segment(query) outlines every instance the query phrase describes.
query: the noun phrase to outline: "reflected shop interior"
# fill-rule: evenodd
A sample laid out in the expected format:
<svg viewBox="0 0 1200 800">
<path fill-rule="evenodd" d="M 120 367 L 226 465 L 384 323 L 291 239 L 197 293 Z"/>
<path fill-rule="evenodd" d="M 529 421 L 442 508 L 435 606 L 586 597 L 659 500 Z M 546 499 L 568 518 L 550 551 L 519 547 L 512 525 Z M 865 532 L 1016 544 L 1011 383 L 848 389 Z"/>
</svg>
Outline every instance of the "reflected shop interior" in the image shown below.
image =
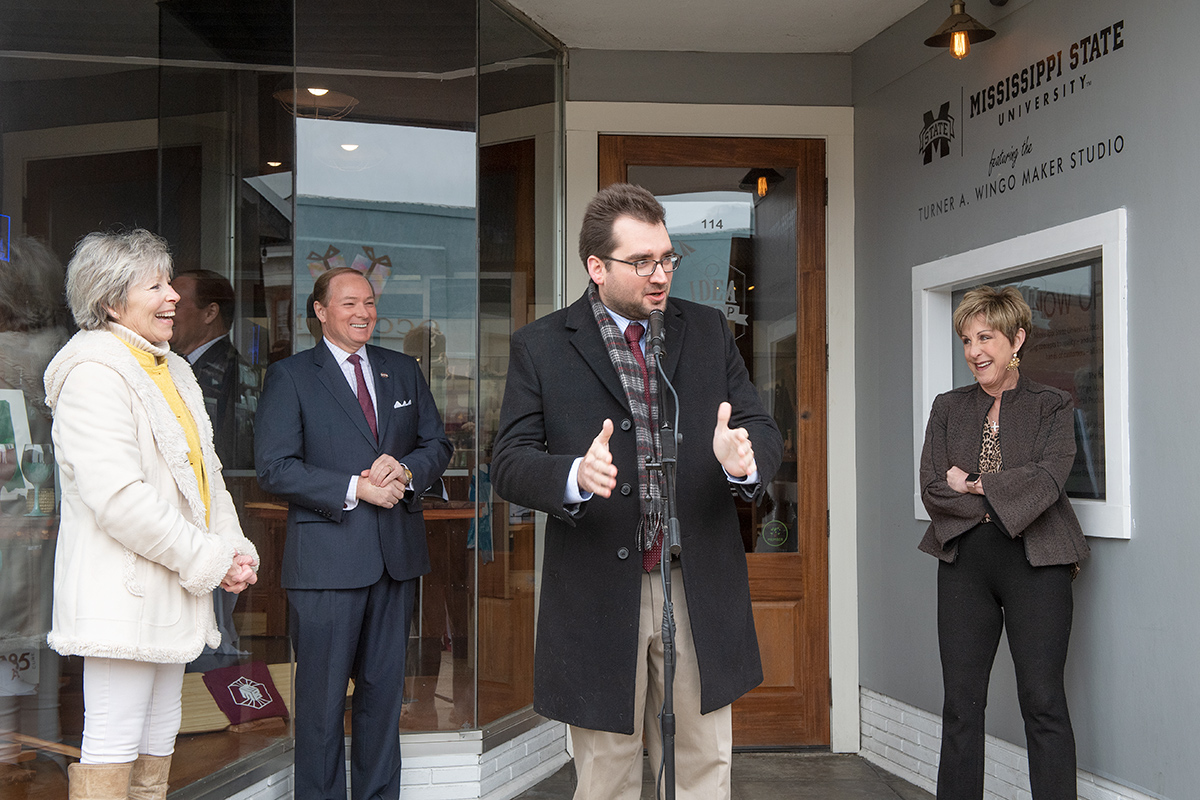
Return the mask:
<svg viewBox="0 0 1200 800">
<path fill-rule="evenodd" d="M 63 274 L 77 241 L 89 231 L 144 227 L 168 239 L 178 272 L 213 271 L 233 288 L 228 338 L 240 357 L 229 403 L 209 405 L 227 485 L 262 562 L 258 583 L 240 595 L 213 598 L 224 641 L 188 667 L 171 789 L 215 785 L 248 763 L 290 748 L 290 721 L 275 702 L 232 721 L 212 699 L 224 676 L 250 674 L 289 708 L 292 664 L 286 595 L 278 583 L 287 506 L 258 488 L 252 450 L 256 405 L 267 365 L 314 345 L 321 333 L 309 297 L 318 274 L 343 264 L 365 273 L 378 294 L 377 344 L 407 353 L 421 364 L 456 450 L 446 477 L 449 498 L 424 505 L 433 570 L 422 581 L 404 681 L 402 732 L 494 731 L 532 714 L 535 516 L 494 497 L 487 474 L 513 330 L 554 308 L 561 215 L 561 51 L 490 0 L 382 4 L 357 0 L 248 0 L 227 5 L 188 0 L 51 0 L 34 4 L 0 1 L 0 446 L 0 791 L 7 797 L 66 798 L 66 765 L 78 758 L 83 721 L 82 660 L 48 650 L 59 498 L 42 377 L 47 363 L 75 330 L 63 300 Z"/>
</svg>

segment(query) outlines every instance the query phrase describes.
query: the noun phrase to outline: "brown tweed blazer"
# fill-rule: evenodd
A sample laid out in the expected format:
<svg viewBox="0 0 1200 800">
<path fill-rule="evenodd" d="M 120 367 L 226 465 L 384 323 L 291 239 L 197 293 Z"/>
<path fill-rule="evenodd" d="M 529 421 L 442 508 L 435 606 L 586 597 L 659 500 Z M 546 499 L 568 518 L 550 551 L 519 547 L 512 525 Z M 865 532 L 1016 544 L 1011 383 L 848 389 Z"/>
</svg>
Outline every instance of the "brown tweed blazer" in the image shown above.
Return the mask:
<svg viewBox="0 0 1200 800">
<path fill-rule="evenodd" d="M 932 520 L 919 548 L 945 562 L 954 562 L 957 552 L 957 537 L 978 524 L 987 512 L 1007 535 L 1024 539 L 1026 557 L 1033 566 L 1077 563 L 1088 556 L 1090 550 L 1064 489 L 1076 453 L 1072 400 L 1066 392 L 1021 377 L 1016 387 L 1003 394 L 1000 408 L 1002 471 L 982 476 L 983 495 L 958 493 L 949 487 L 945 475 L 953 464 L 970 473 L 978 470 L 984 420 L 994 399 L 975 384 L 942 393 L 934 401 L 927 427 L 920 468 L 921 495 Z"/>
</svg>

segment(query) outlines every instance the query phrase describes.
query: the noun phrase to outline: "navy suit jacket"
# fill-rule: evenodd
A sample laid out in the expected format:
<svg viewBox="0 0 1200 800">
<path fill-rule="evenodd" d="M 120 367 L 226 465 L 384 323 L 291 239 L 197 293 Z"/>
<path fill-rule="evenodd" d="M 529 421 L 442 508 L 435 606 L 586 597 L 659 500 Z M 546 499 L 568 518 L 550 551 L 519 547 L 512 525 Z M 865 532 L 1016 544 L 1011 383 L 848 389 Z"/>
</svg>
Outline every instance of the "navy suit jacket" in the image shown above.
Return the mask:
<svg viewBox="0 0 1200 800">
<path fill-rule="evenodd" d="M 312 348 L 270 366 L 256 414 L 255 462 L 261 488 L 288 501 L 287 535 L 282 568 L 282 587 L 290 589 L 350 589 L 373 585 L 385 571 L 395 580 L 413 579 L 430 571 L 420 496 L 439 481 L 453 451 L 438 411 L 415 358 L 369 344 L 367 351 L 376 389 L 378 440 L 373 436 L 355 395 L 324 340 Z M 415 489 L 390 510 L 361 501 L 350 511 L 343 510 L 349 479 L 367 469 L 385 452 L 410 468 Z"/>
</svg>

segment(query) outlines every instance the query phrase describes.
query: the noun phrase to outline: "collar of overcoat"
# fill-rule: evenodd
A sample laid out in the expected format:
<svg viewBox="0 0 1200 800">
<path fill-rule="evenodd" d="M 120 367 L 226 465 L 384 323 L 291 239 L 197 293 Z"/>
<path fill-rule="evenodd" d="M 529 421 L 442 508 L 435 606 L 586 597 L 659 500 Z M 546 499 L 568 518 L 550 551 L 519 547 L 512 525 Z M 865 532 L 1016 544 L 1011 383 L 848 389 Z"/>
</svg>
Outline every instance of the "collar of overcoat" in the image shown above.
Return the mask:
<svg viewBox="0 0 1200 800">
<path fill-rule="evenodd" d="M 607 389 L 623 406 L 628 407 L 627 399 L 619 378 L 605 347 L 586 292 L 582 297 L 568 308 L 565 326 L 569 334 L 571 343 Z M 669 380 L 673 380 L 683 346 L 687 325 L 678 304 L 668 299 L 665 316 L 663 367 Z"/>
</svg>

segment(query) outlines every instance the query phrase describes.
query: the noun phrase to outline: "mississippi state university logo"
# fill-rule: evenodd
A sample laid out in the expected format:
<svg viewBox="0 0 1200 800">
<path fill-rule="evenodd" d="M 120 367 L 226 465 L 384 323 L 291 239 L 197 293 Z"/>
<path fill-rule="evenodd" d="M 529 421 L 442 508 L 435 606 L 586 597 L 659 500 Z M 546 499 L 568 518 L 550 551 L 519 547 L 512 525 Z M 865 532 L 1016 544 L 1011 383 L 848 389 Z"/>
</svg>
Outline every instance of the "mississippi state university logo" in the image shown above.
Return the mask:
<svg viewBox="0 0 1200 800">
<path fill-rule="evenodd" d="M 238 705 L 256 709 L 261 709 L 268 705 L 272 699 L 266 687 L 262 684 L 245 677 L 240 677 L 228 685 L 233 702 Z"/>
<path fill-rule="evenodd" d="M 946 102 L 941 105 L 938 116 L 934 117 L 932 111 L 924 112 L 924 126 L 920 135 L 920 148 L 923 154 L 923 164 L 931 163 L 935 149 L 940 157 L 945 157 L 949 155 L 951 141 L 954 137 L 954 118 L 949 115 L 950 102 Z"/>
</svg>

